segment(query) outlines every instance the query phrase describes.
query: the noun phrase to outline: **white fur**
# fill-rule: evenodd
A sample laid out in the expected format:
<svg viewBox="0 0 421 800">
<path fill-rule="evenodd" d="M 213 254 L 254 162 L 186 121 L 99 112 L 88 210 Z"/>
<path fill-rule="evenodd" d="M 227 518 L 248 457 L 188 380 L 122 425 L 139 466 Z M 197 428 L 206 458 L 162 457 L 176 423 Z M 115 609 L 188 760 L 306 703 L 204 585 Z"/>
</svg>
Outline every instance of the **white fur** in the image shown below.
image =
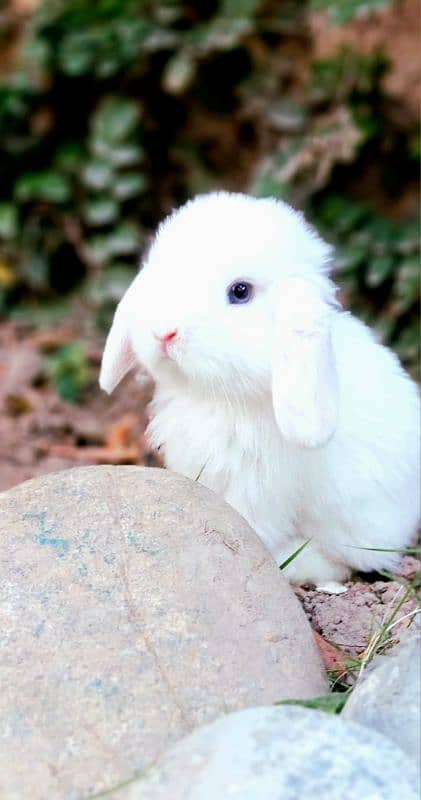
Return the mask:
<svg viewBox="0 0 421 800">
<path fill-rule="evenodd" d="M 195 479 L 219 493 L 248 520 L 280 564 L 306 539 L 312 541 L 286 570 L 291 580 L 317 582 L 345 579 L 351 567 L 366 570 L 394 567 L 397 555 L 358 548 L 403 548 L 412 541 L 419 516 L 419 406 L 417 389 L 391 352 L 377 343 L 368 328 L 338 306 L 328 274 L 331 251 L 299 214 L 280 201 L 251 198 L 240 194 L 214 193 L 196 198 L 166 219 L 160 228 L 143 267 L 120 304 L 106 344 L 100 380 L 102 388 L 110 392 L 137 359 L 157 381 L 148 433 L 153 446 L 161 447 L 168 467 Z M 256 286 L 255 297 L 245 305 L 228 305 L 225 291 L 234 280 L 248 280 Z M 178 333 L 164 353 L 157 338 L 175 329 Z"/>
</svg>

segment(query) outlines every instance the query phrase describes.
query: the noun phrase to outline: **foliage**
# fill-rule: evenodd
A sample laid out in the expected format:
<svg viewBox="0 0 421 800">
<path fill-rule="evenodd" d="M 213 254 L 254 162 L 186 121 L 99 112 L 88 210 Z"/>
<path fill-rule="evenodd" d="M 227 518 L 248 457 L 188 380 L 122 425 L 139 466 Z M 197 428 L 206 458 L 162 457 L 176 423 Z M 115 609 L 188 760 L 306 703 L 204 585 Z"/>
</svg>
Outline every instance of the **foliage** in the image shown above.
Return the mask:
<svg viewBox="0 0 421 800">
<path fill-rule="evenodd" d="M 133 268 L 151 232 L 164 213 L 196 192 L 222 187 L 281 196 L 304 208 L 338 246 L 338 264 L 352 304 L 376 325 L 410 364 L 415 361 L 415 333 L 417 234 L 410 212 L 397 223 L 389 212 L 411 184 L 417 154 L 415 125 L 388 100 L 383 84 L 388 65 L 381 53 L 364 56 L 347 50 L 323 61 L 314 61 L 308 16 L 315 7 L 326 9 L 336 24 L 386 4 L 377 0 L 341 0 L 337 4 L 323 0 L 202 0 L 194 3 L 187 0 L 42 0 L 25 29 L 4 12 L 1 42 L 16 51 L 0 83 L 0 308 L 8 312 L 19 304 L 57 297 L 85 282 L 85 294 L 96 308 L 108 300 L 112 275 L 123 275 Z M 359 195 L 360 183 L 367 172 L 382 176 L 368 183 L 362 199 Z"/>
<path fill-rule="evenodd" d="M 86 349 L 83 343 L 77 341 L 61 347 L 52 355 L 48 358 L 48 368 L 52 382 L 61 398 L 69 402 L 74 403 L 78 401 L 83 391 L 89 383 L 91 377 Z"/>
<path fill-rule="evenodd" d="M 354 306 L 360 317 L 366 319 L 382 339 L 392 343 L 402 360 L 417 367 L 419 352 L 419 306 L 420 252 L 419 231 L 417 221 L 412 219 L 399 224 L 351 200 L 330 194 L 319 206 L 318 215 L 320 227 L 337 242 L 337 263 L 340 283 L 352 297 Z"/>
<path fill-rule="evenodd" d="M 380 86 L 387 66 L 380 54 L 362 57 L 343 49 L 335 59 L 313 63 L 311 84 L 314 97 L 323 102 L 323 111 L 314 117 L 295 143 L 281 147 L 263 164 L 254 184 L 254 190 L 257 195 L 271 194 L 289 199 L 305 206 L 317 227 L 336 247 L 338 279 L 347 300 L 357 313 L 374 327 L 382 340 L 392 344 L 404 362 L 411 365 L 415 374 L 419 368 L 419 295 L 420 238 L 418 219 L 412 214 L 398 221 L 358 200 L 358 185 L 369 169 L 381 171 L 381 186 L 374 178 L 374 196 L 397 198 L 410 181 L 407 174 L 416 170 L 417 161 L 412 138 L 391 122 Z"/>
<path fill-rule="evenodd" d="M 347 22 L 357 16 L 362 16 L 379 9 L 383 8 L 388 4 L 388 0 L 312 0 L 312 7 L 316 10 L 328 10 L 331 19 L 334 23 L 341 24 Z"/>
</svg>

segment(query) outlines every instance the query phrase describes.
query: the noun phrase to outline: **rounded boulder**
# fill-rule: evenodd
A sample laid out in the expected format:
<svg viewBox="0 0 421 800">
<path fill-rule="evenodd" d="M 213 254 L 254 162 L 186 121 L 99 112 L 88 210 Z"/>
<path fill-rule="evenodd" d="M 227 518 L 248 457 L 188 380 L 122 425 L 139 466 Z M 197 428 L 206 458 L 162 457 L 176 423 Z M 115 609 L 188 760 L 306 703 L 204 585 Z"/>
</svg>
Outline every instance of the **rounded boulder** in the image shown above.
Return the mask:
<svg viewBox="0 0 421 800">
<path fill-rule="evenodd" d="M 299 800 L 306 797 L 327 800 L 419 800 L 419 789 L 415 767 L 399 748 L 379 733 L 318 710 L 290 706 L 251 708 L 228 715 L 200 728 L 171 748 L 166 754 L 143 778 L 128 785 L 116 800 L 224 800 Z"/>
<path fill-rule="evenodd" d="M 0 495 L 0 529 L 2 544 L 0 567 L 1 622 L 0 631 L 0 715 L 2 722 L 0 765 L 2 791 L 9 800 L 22 797 L 78 800 L 109 789 L 152 765 L 171 744 L 201 725 L 227 712 L 290 698 L 305 698 L 326 693 L 326 682 L 310 627 L 292 591 L 267 550 L 240 515 L 209 490 L 176 474 L 154 468 L 97 466 L 74 469 L 29 481 Z"/>
</svg>

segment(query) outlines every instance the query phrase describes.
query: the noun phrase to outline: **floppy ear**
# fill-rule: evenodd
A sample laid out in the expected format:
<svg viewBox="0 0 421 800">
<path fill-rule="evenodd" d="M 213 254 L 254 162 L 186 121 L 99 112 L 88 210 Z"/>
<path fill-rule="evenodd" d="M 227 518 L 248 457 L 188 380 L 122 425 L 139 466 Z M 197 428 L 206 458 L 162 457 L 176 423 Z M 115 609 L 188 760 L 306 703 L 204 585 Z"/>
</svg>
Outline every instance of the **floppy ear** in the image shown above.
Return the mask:
<svg viewBox="0 0 421 800">
<path fill-rule="evenodd" d="M 129 323 L 137 279 L 135 278 L 118 305 L 116 309 L 112 325 L 107 338 L 103 354 L 99 379 L 100 387 L 109 394 L 111 393 L 129 371 L 136 365 L 137 361 L 131 342 L 129 330 Z"/>
<path fill-rule="evenodd" d="M 333 309 L 323 298 L 321 288 L 315 284 L 298 277 L 286 279 L 280 286 L 276 312 L 275 326 L 276 330 L 273 354 L 273 405 L 278 426 L 286 440 L 307 448 L 317 448 L 327 443 L 335 431 L 337 422 L 337 376 L 331 338 L 331 324 Z"/>
</svg>

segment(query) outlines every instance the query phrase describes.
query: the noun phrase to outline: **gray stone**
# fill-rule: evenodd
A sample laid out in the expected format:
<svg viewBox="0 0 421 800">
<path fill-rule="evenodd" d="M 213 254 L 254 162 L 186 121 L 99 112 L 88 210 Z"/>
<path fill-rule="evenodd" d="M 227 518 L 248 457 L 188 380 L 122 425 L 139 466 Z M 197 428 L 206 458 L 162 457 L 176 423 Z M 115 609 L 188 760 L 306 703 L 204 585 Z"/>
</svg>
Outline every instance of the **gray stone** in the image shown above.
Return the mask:
<svg viewBox="0 0 421 800">
<path fill-rule="evenodd" d="M 143 778 L 126 787 L 122 793 L 109 793 L 106 798 L 124 800 L 243 800 L 354 800 L 418 800 L 417 785 L 413 764 L 390 740 L 371 730 L 320 711 L 290 706 L 266 708 L 252 708 L 229 715 L 199 729 L 172 747 L 158 764 Z"/>
<path fill-rule="evenodd" d="M 421 659 L 419 634 L 414 634 L 386 654 L 377 658 L 373 669 L 365 674 L 362 680 L 354 689 L 343 711 L 344 717 L 374 729 L 386 735 L 402 748 L 419 765 L 421 753 Z"/>
<path fill-rule="evenodd" d="M 310 627 L 292 591 L 267 551 L 245 521 L 218 497 L 200 485 L 163 470 L 104 466 L 75 469 L 30 481 L 0 495 L 0 530 L 2 545 L 0 564 L 0 649 L 0 794 L 8 800 L 81 800 L 118 783 L 153 763 L 169 745 L 202 724 L 232 710 L 285 698 L 318 695 L 326 692 L 326 683 Z"/>
</svg>

